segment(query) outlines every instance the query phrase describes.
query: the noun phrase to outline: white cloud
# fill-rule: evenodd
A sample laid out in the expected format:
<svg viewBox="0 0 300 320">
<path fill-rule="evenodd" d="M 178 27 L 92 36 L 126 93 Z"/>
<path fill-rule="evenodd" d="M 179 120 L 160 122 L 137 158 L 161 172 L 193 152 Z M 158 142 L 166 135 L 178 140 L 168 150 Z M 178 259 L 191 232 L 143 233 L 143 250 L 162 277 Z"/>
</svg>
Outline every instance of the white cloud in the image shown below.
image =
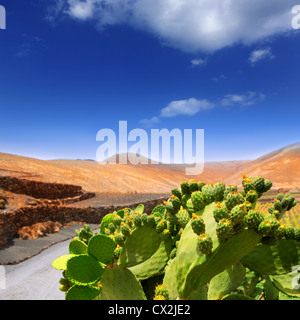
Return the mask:
<svg viewBox="0 0 300 320">
<path fill-rule="evenodd" d="M 161 118 L 170 118 L 180 116 L 193 116 L 202 111 L 210 110 L 219 107 L 249 106 L 262 101 L 266 98 L 264 94 L 250 91 L 243 94 L 228 94 L 226 95 L 216 103 L 214 103 L 206 99 L 200 99 L 192 98 L 181 100 L 176 100 L 172 101 L 164 108 L 160 110 L 159 116 L 155 116 L 149 119 L 143 119 L 138 122 L 149 128 L 160 122 Z"/>
<path fill-rule="evenodd" d="M 205 66 L 207 63 L 207 58 L 204 59 L 200 58 L 196 58 L 198 59 L 193 59 L 192 58 L 191 63 L 193 67 L 198 67 Z"/>
<path fill-rule="evenodd" d="M 269 47 L 265 47 L 267 48 L 258 49 L 254 50 L 251 54 L 249 58 L 249 61 L 252 66 L 253 66 L 258 62 L 265 59 L 273 59 L 274 57 L 271 51 L 271 48 Z"/>
<path fill-rule="evenodd" d="M 160 117 L 166 118 L 175 117 L 181 115 L 186 115 L 191 116 L 196 114 L 201 111 L 208 110 L 214 108 L 214 104 L 205 99 L 199 100 L 198 100 L 194 98 L 189 98 L 191 99 L 173 101 L 169 103 L 166 107 L 162 109 L 160 113 Z"/>
<path fill-rule="evenodd" d="M 292 29 L 291 24 L 292 17 L 291 8 L 295 5 L 295 0 L 249 0 L 191 0 L 187 1 L 181 0 L 66 0 L 56 0 L 62 9 L 61 13 L 68 15 L 73 18 L 84 20 L 89 19 L 94 19 L 98 27 L 103 28 L 111 25 L 126 24 L 136 28 L 151 32 L 165 44 L 186 51 L 194 52 L 199 50 L 212 52 L 237 43 L 252 44 L 257 41 Z"/>
<path fill-rule="evenodd" d="M 153 117 L 149 119 L 143 119 L 138 122 L 140 123 L 146 127 L 149 128 L 153 126 L 155 124 L 160 122 L 160 121 L 159 117 L 153 116 L 155 117 Z"/>
<path fill-rule="evenodd" d="M 95 0 L 87 0 L 83 1 L 73 0 L 68 0 L 70 6 L 69 11 L 70 16 L 74 17 L 81 20 L 85 20 L 93 17 L 96 6 L 99 1 Z"/>
<path fill-rule="evenodd" d="M 225 95 L 223 99 L 221 101 L 221 106 L 234 106 L 238 105 L 243 106 L 249 106 L 261 101 L 265 100 L 265 95 L 258 93 L 250 91 L 244 94 L 231 94 Z"/>
</svg>

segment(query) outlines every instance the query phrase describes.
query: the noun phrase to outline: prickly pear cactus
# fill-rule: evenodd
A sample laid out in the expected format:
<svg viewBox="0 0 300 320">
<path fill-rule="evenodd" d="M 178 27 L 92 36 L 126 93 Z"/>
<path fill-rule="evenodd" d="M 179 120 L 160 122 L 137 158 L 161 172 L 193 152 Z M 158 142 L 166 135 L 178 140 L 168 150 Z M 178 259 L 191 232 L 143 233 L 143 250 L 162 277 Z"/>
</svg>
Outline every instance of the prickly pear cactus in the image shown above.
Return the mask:
<svg viewBox="0 0 300 320">
<path fill-rule="evenodd" d="M 261 177 L 249 177 L 243 176 L 240 189 L 235 185 L 226 185 L 221 182 L 208 184 L 194 180 L 181 182 L 180 186 L 171 190 L 172 196 L 165 203 L 155 207 L 151 213 L 145 213 L 142 203 L 135 210 L 127 208 L 106 215 L 102 220 L 99 234 L 92 232 L 86 225 L 69 244 L 69 253 L 55 260 L 52 265 L 63 273 L 58 287 L 66 293 L 66 299 L 127 300 L 152 299 L 156 300 L 181 299 L 205 299 L 242 300 L 295 298 L 299 296 L 299 288 L 294 290 L 292 285 L 286 285 L 293 274 L 295 265 L 300 265 L 300 230 L 280 223 L 282 216 L 296 204 L 295 198 L 289 194 L 276 196 L 266 215 L 256 210 L 257 201 L 272 187 L 272 182 Z"/>
</svg>

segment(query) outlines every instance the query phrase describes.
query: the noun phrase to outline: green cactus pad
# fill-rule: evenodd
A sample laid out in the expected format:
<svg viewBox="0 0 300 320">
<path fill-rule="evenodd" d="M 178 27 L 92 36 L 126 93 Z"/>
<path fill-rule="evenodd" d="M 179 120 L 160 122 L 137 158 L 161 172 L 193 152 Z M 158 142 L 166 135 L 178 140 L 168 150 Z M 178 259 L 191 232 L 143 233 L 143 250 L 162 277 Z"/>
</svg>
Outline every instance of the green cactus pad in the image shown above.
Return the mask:
<svg viewBox="0 0 300 320">
<path fill-rule="evenodd" d="M 69 244 L 69 253 L 72 254 L 86 254 L 88 246 L 82 241 L 76 238 L 75 238 L 71 240 Z"/>
<path fill-rule="evenodd" d="M 167 211 L 166 207 L 161 204 L 157 206 L 152 210 L 151 215 L 155 216 L 156 217 L 164 218 L 166 215 Z"/>
<path fill-rule="evenodd" d="M 52 263 L 52 267 L 58 270 L 67 270 L 67 262 L 72 258 L 76 256 L 75 254 L 69 254 L 61 256 L 59 258 L 55 259 Z"/>
<path fill-rule="evenodd" d="M 106 267 L 101 280 L 102 288 L 101 293 L 97 296 L 96 300 L 146 300 L 146 296 L 140 283 L 131 271 L 127 269 L 123 269 L 116 265 L 112 267 L 114 268 Z"/>
<path fill-rule="evenodd" d="M 170 239 L 165 239 L 167 240 L 162 241 L 158 249 L 157 250 L 150 258 L 138 265 L 128 268 L 139 280 L 143 280 L 153 276 L 157 275 L 163 270 L 167 263 L 169 259 L 172 248 L 172 243 Z"/>
<path fill-rule="evenodd" d="M 229 294 L 223 297 L 221 300 L 255 300 L 255 299 L 249 296 L 241 294 L 236 293 L 232 293 L 230 294 Z"/>
<path fill-rule="evenodd" d="M 273 275 L 286 273 L 291 272 L 293 266 L 300 265 L 300 243 L 293 240 L 288 240 L 282 239 L 277 246 L 270 247 L 260 244 L 257 246 L 241 260 L 244 266 L 262 275 Z"/>
<path fill-rule="evenodd" d="M 209 285 L 208 296 L 208 300 L 217 300 L 237 289 L 237 287 L 243 283 L 245 279 L 246 273 L 246 269 L 239 263 L 233 265 L 219 274 L 212 278 Z"/>
<path fill-rule="evenodd" d="M 144 205 L 142 204 L 140 204 L 134 209 L 135 213 L 143 214 L 144 212 Z"/>
<path fill-rule="evenodd" d="M 119 265 L 124 268 L 134 266 L 143 262 L 150 258 L 157 250 L 160 245 L 161 241 L 160 235 L 155 229 L 148 225 L 143 225 L 142 227 L 136 228 L 126 240 L 124 244 L 122 252 L 119 261 Z"/>
<path fill-rule="evenodd" d="M 203 255 L 199 255 L 196 249 L 198 237 L 193 231 L 191 227 L 191 222 L 187 225 L 182 234 L 178 247 L 176 259 L 177 281 L 177 287 L 180 297 L 184 298 L 188 297 L 191 291 L 195 286 L 196 282 L 204 284 L 209 282 L 214 276 L 228 268 L 233 264 L 238 262 L 241 258 L 248 254 L 257 244 L 262 238 L 253 230 L 246 230 L 236 235 L 229 239 L 224 243 L 220 244 L 216 234 L 216 223 L 212 214 L 216 206 L 215 202 L 203 209 L 202 216 L 206 226 L 206 231 L 211 237 L 213 241 L 213 245 L 212 254 L 208 256 Z"/>
<path fill-rule="evenodd" d="M 169 299 L 172 300 L 176 300 L 176 299 L 178 296 L 176 281 L 173 280 L 176 279 L 176 258 L 169 262 L 166 268 L 165 275 L 163 281 L 164 287 L 165 285 L 167 289 L 169 294 Z"/>
<path fill-rule="evenodd" d="M 109 224 L 113 222 L 114 216 L 111 212 L 110 214 L 105 215 L 102 220 L 100 226 L 100 232 L 101 234 L 105 234 L 105 230 L 108 226 Z"/>
<path fill-rule="evenodd" d="M 270 276 L 270 278 L 272 282 L 277 288 L 277 289 L 286 294 L 287 294 L 300 297 L 300 277 L 299 268 L 298 270 L 296 266 L 292 272 L 286 273 L 288 274 Z"/>
<path fill-rule="evenodd" d="M 70 288 L 66 294 L 65 300 L 92 300 L 94 299 L 100 294 L 101 290 L 100 288 L 96 288 L 91 286 L 85 285 L 78 285 L 76 284 Z"/>
<path fill-rule="evenodd" d="M 113 257 L 114 251 L 116 247 L 116 242 L 115 244 L 114 240 L 107 236 L 100 234 L 92 237 L 89 242 L 88 247 L 88 254 L 94 257 L 97 261 L 107 264 L 111 262 Z"/>
<path fill-rule="evenodd" d="M 76 284 L 93 284 L 99 281 L 101 278 L 104 270 L 101 264 L 92 257 L 88 255 L 78 255 L 68 260 L 67 265 L 67 269 L 68 277 L 70 281 Z"/>
</svg>

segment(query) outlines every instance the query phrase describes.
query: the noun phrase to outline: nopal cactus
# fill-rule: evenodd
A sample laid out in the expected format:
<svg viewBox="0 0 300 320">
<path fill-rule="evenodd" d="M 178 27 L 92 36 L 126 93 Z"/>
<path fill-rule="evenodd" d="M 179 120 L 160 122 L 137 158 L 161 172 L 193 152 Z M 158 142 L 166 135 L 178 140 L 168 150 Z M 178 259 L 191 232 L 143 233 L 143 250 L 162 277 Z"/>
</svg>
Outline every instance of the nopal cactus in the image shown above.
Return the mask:
<svg viewBox="0 0 300 320">
<path fill-rule="evenodd" d="M 236 185 L 227 186 L 223 183 L 208 184 L 192 180 L 181 183 L 180 187 L 172 189 L 172 197 L 162 205 L 155 207 L 151 213 L 145 214 L 142 203 L 135 210 L 126 208 L 107 215 L 102 219 L 99 233 L 94 233 L 85 226 L 69 244 L 69 253 L 55 260 L 52 265 L 63 273 L 58 287 L 66 293 L 66 299 L 126 300 L 151 299 L 157 300 L 190 299 L 222 299 L 226 300 L 239 299 L 255 299 L 263 293 L 266 299 L 300 295 L 300 290 L 286 289 L 286 279 L 293 270 L 292 266 L 300 264 L 300 230 L 284 225 L 280 221 L 284 213 L 296 205 L 295 198 L 288 194 L 277 196 L 267 214 L 257 211 L 256 206 L 258 199 L 273 186 L 270 181 L 260 177 L 243 177 L 240 191 Z"/>
</svg>

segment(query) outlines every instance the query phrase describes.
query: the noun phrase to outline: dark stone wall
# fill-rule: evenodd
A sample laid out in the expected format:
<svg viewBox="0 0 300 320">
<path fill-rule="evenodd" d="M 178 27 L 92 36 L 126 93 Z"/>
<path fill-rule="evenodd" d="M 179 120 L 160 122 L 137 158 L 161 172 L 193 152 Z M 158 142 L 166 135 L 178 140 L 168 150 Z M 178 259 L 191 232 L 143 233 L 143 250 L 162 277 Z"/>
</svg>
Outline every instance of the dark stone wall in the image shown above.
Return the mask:
<svg viewBox="0 0 300 320">
<path fill-rule="evenodd" d="M 79 186 L 65 184 L 47 183 L 16 178 L 14 177 L 10 177 L 2 176 L 0 179 L 0 188 L 15 193 L 20 194 L 24 194 L 35 198 L 50 199 L 61 199 L 74 197 L 82 195 L 84 193 L 81 187 Z"/>
<path fill-rule="evenodd" d="M 78 208 L 54 205 L 38 205 L 34 207 L 27 207 L 21 208 L 13 212 L 4 212 L 0 213 L 0 247 L 9 242 L 9 240 L 17 236 L 17 232 L 21 227 L 30 226 L 38 222 L 55 221 L 59 222 L 63 224 L 73 221 L 78 221 L 90 224 L 100 224 L 103 217 L 107 214 L 124 208 L 124 206 L 105 206 L 97 208 L 90 207 L 86 208 Z M 146 213 L 150 214 L 155 206 L 163 203 L 168 198 L 160 198 L 160 199 L 148 201 L 144 203 L 145 211 Z M 127 204 L 127 208 L 135 209 L 139 203 Z"/>
</svg>

